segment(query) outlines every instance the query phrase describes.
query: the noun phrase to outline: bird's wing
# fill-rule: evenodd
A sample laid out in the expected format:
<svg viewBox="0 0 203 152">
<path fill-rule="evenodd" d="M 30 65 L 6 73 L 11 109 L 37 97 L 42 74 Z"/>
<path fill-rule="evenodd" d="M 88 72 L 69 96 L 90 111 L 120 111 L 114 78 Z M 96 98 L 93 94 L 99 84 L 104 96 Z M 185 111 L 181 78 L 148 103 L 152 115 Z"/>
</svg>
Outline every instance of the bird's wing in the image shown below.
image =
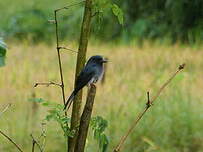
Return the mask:
<svg viewBox="0 0 203 152">
<path fill-rule="evenodd" d="M 76 88 L 74 89 L 78 90 L 82 89 L 85 85 L 87 85 L 90 80 L 92 79 L 95 74 L 95 70 L 94 67 L 85 67 L 81 72 L 78 77 L 76 81 Z"/>
</svg>

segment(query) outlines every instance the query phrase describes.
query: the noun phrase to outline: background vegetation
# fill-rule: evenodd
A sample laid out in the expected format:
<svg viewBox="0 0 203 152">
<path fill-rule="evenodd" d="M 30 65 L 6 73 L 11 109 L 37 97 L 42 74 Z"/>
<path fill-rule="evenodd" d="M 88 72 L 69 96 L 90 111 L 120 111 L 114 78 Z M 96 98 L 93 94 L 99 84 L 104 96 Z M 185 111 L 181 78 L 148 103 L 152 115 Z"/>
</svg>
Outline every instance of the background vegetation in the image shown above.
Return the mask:
<svg viewBox="0 0 203 152">
<path fill-rule="evenodd" d="M 109 58 L 112 61 L 109 63 L 105 85 L 98 85 L 97 93 L 95 103 L 94 116 L 101 115 L 108 121 L 108 126 L 106 133 L 109 138 L 109 152 L 116 145 L 119 139 L 128 128 L 134 118 L 141 109 L 144 108 L 146 101 L 146 91 L 150 90 L 153 95 L 179 64 L 183 62 L 187 63 L 186 69 L 178 75 L 163 93 L 159 99 L 133 132 L 128 139 L 124 150 L 125 152 L 148 151 L 168 152 L 175 151 L 179 152 L 181 151 L 188 152 L 192 151 L 199 152 L 203 150 L 203 122 L 202 111 L 203 107 L 202 100 L 202 75 L 203 55 L 202 48 L 197 49 L 193 49 L 186 47 L 174 46 L 170 47 L 162 46 L 155 46 L 144 44 L 142 49 L 132 46 L 106 45 L 102 44 L 97 45 L 93 44 L 89 48 L 88 56 L 98 53 L 98 47 L 100 52 Z M 57 82 L 59 81 L 57 69 L 58 69 L 54 46 L 47 46 L 43 44 L 31 47 L 27 44 L 10 46 L 7 57 L 7 65 L 1 69 L 0 82 L 0 93 L 1 109 L 8 103 L 12 103 L 11 108 L 0 117 L 0 127 L 27 151 L 29 151 L 32 143 L 30 136 L 30 132 L 35 136 L 39 136 L 42 128 L 41 123 L 47 113 L 47 109 L 41 106 L 37 108 L 33 108 L 33 103 L 28 101 L 34 92 L 38 98 L 43 98 L 47 101 L 61 103 L 60 89 L 56 87 L 44 87 L 32 88 L 35 82 L 51 80 Z M 63 133 L 57 123 L 51 122 L 45 126 L 47 132 L 46 151 L 53 152 L 66 151 L 65 143 Z M 65 85 L 66 95 L 69 95 L 73 87 L 74 69 L 76 54 L 63 52 L 63 60 L 65 76 Z M 16 151 L 10 143 L 0 135 L 0 151 Z M 91 134 L 87 143 L 87 151 L 91 152 L 98 151 L 96 144 Z M 73 48 L 77 45 L 71 44 Z"/>
<path fill-rule="evenodd" d="M 91 34 L 98 39 L 107 41 L 116 39 L 121 41 L 127 43 L 133 40 L 140 40 L 140 42 L 145 39 L 153 40 L 158 39 L 163 42 L 172 43 L 179 41 L 190 44 L 201 43 L 203 39 L 203 0 L 180 0 L 176 1 L 168 0 L 157 0 L 153 1 L 141 0 L 126 0 L 124 1 L 112 0 L 122 8 L 125 18 L 123 27 L 119 25 L 116 21 L 117 20 L 113 13 L 104 10 L 102 18 L 94 18 L 94 29 Z M 7 38 L 28 39 L 34 41 L 32 42 L 43 41 L 50 42 L 54 37 L 49 35 L 54 32 L 53 26 L 49 24 L 48 20 L 53 19 L 53 11 L 54 9 L 80 0 L 70 0 L 72 1 L 62 0 L 58 1 L 52 0 L 42 0 L 44 1 L 36 0 L 29 1 L 21 0 L 9 0 L 5 1 L 1 0 L 0 3 L 1 8 L 0 13 L 5 15 L 1 16 L 0 34 Z M 80 5 L 63 12 L 60 18 L 61 22 L 60 21 L 61 38 L 72 40 L 78 39 L 81 20 L 83 10 L 82 5 Z"/>
<path fill-rule="evenodd" d="M 163 93 L 155 104 L 144 117 L 127 140 L 124 148 L 124 152 L 138 152 L 142 151 L 151 152 L 201 152 L 203 148 L 203 134 L 202 95 L 203 85 L 202 81 L 203 51 L 202 43 L 203 37 L 203 5 L 201 0 L 181 0 L 177 1 L 165 0 L 148 1 L 144 0 L 134 0 L 118 1 L 113 1 L 124 10 L 124 26 L 117 24 L 117 18 L 110 12 L 104 13 L 102 18 L 94 18 L 92 36 L 87 56 L 98 54 L 108 57 L 110 61 L 107 70 L 106 81 L 104 85 L 98 84 L 95 102 L 94 116 L 100 115 L 108 121 L 108 126 L 105 131 L 109 140 L 109 146 L 107 151 L 112 151 L 120 138 L 129 127 L 139 111 L 144 108 L 146 101 L 146 91 L 150 91 L 152 96 L 181 63 L 186 63 L 186 69 L 176 77 Z M 0 128 L 14 140 L 26 151 L 31 151 L 32 140 L 30 136 L 31 132 L 36 137 L 40 136 L 43 129 L 46 133 L 45 152 L 60 152 L 66 149 L 63 133 L 59 125 L 55 122 L 45 122 L 44 119 L 49 109 L 29 101 L 34 97 L 57 103 L 61 103 L 60 89 L 56 87 L 42 87 L 33 88 L 34 83 L 50 81 L 59 82 L 57 61 L 55 45 L 54 25 L 47 21 L 53 18 L 53 10 L 75 1 L 35 0 L 31 1 L 21 0 L 0 0 L 1 21 L 0 26 L 0 36 L 5 38 L 8 46 L 6 66 L 0 68 L 0 112 L 8 103 L 12 104 L 10 108 L 0 116 Z M 74 50 L 78 48 L 77 42 L 79 34 L 83 10 L 82 6 L 77 6 L 68 10 L 63 11 L 59 17 L 60 39 L 64 45 Z M 64 50 L 61 54 L 64 68 L 65 91 L 67 97 L 73 88 L 74 73 L 76 58 L 75 53 Z M 86 152 L 99 152 L 97 143 L 94 139 L 91 131 L 88 136 Z M 4 137 L 0 136 L 0 151 L 15 152 L 16 150 Z M 194 48 L 187 44 L 195 44 Z"/>
</svg>

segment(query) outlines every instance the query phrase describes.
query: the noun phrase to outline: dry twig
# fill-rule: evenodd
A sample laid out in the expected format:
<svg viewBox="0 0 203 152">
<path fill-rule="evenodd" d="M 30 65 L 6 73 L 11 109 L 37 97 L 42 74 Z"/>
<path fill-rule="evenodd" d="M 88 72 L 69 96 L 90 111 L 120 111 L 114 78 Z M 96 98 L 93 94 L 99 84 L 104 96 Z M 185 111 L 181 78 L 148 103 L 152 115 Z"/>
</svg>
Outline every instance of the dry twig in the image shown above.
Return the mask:
<svg viewBox="0 0 203 152">
<path fill-rule="evenodd" d="M 63 7 L 61 8 L 56 9 L 55 11 L 59 11 L 65 9 L 69 9 L 69 8 L 74 6 L 79 5 L 85 2 L 85 0 L 83 1 L 77 2 Z"/>
<path fill-rule="evenodd" d="M 42 126 L 41 130 L 42 128 L 40 136 L 39 135 L 38 140 L 41 140 L 42 139 L 41 149 L 43 152 L 45 148 L 46 138 L 46 132 L 45 125 L 47 124 L 42 122 L 41 125 Z"/>
<path fill-rule="evenodd" d="M 59 47 L 59 49 L 62 49 L 70 51 L 74 53 L 78 53 L 78 52 L 72 49 L 65 47 Z"/>
<path fill-rule="evenodd" d="M 0 130 L 0 134 L 1 134 L 11 142 L 20 152 L 24 152 L 23 151 L 12 139 Z"/>
<path fill-rule="evenodd" d="M 0 113 L 0 116 L 10 108 L 11 104 L 10 102 Z"/>
<path fill-rule="evenodd" d="M 127 132 L 120 140 L 119 144 L 114 148 L 114 152 L 119 152 L 124 143 L 129 135 L 131 133 L 138 123 L 142 118 L 143 116 L 155 101 L 160 95 L 161 93 L 164 89 L 172 80 L 183 68 L 184 70 L 185 64 L 181 64 L 183 65 L 180 65 L 177 71 L 162 85 L 155 96 L 154 96 L 150 101 L 149 92 L 147 92 L 147 98 L 148 98 L 145 109 L 141 112 L 135 120 L 132 125 Z"/>
<path fill-rule="evenodd" d="M 0 134 L 2 135 L 10 141 L 20 152 L 24 152 L 23 151 L 10 137 L 0 130 Z M 10 108 L 11 104 L 9 103 L 3 110 L 0 114 L 1 115 L 5 112 Z"/>
<path fill-rule="evenodd" d="M 63 100 L 64 106 L 65 104 L 65 98 L 64 83 L 63 76 L 62 65 L 60 52 L 59 41 L 58 28 L 57 13 L 58 10 L 56 10 L 54 11 L 55 23 L 55 27 L 56 41 L 56 47 L 58 58 L 59 69 L 61 81 L 61 89 Z"/>
<path fill-rule="evenodd" d="M 51 85 L 53 85 L 61 87 L 61 84 L 50 81 L 51 82 L 39 82 L 34 84 L 34 87 L 36 87 L 40 85 L 44 85 L 48 87 Z"/>
<path fill-rule="evenodd" d="M 30 135 L 32 139 L 32 152 L 34 152 L 35 148 L 35 143 L 37 145 L 40 151 L 40 152 L 44 152 L 43 151 L 39 142 L 36 140 L 35 139 L 32 134 Z"/>
</svg>

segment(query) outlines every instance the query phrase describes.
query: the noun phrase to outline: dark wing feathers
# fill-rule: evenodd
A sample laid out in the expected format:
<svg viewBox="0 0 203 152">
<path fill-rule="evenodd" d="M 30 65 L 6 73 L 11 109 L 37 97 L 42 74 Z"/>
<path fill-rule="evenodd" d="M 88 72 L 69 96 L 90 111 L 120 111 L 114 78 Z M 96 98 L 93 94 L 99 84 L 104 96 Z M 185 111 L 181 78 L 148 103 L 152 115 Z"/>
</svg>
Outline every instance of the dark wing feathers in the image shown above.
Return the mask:
<svg viewBox="0 0 203 152">
<path fill-rule="evenodd" d="M 94 76 L 95 72 L 94 68 L 84 68 L 79 75 L 76 81 L 76 86 L 75 90 L 79 90 L 78 91 L 84 87 L 84 86 L 88 84 L 88 83 L 92 78 Z"/>
<path fill-rule="evenodd" d="M 84 86 L 88 84 L 88 83 L 92 78 L 94 76 L 95 72 L 94 68 L 89 68 L 85 67 L 81 72 L 76 80 L 76 87 L 68 99 L 65 105 L 64 109 L 66 109 L 67 105 L 68 107 L 69 108 L 75 95 L 77 94 L 79 90 L 83 88 Z"/>
</svg>

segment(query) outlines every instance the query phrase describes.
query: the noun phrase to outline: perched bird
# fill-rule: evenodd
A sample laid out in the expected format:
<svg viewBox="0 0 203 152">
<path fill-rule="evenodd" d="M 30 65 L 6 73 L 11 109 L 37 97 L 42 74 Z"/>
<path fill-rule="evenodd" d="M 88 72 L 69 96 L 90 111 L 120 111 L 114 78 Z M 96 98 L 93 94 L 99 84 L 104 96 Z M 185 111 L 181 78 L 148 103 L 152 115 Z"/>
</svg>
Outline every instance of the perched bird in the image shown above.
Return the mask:
<svg viewBox="0 0 203 152">
<path fill-rule="evenodd" d="M 80 73 L 76 80 L 75 88 L 68 99 L 65 105 L 64 110 L 68 107 L 68 110 L 70 106 L 72 102 L 72 101 L 77 93 L 85 86 L 88 85 L 88 86 L 92 84 L 93 83 L 95 83 L 102 78 L 104 71 L 103 64 L 107 62 L 107 61 L 104 57 L 97 55 L 95 56 L 93 56 L 90 58 L 89 59 L 85 66 Z"/>
</svg>

